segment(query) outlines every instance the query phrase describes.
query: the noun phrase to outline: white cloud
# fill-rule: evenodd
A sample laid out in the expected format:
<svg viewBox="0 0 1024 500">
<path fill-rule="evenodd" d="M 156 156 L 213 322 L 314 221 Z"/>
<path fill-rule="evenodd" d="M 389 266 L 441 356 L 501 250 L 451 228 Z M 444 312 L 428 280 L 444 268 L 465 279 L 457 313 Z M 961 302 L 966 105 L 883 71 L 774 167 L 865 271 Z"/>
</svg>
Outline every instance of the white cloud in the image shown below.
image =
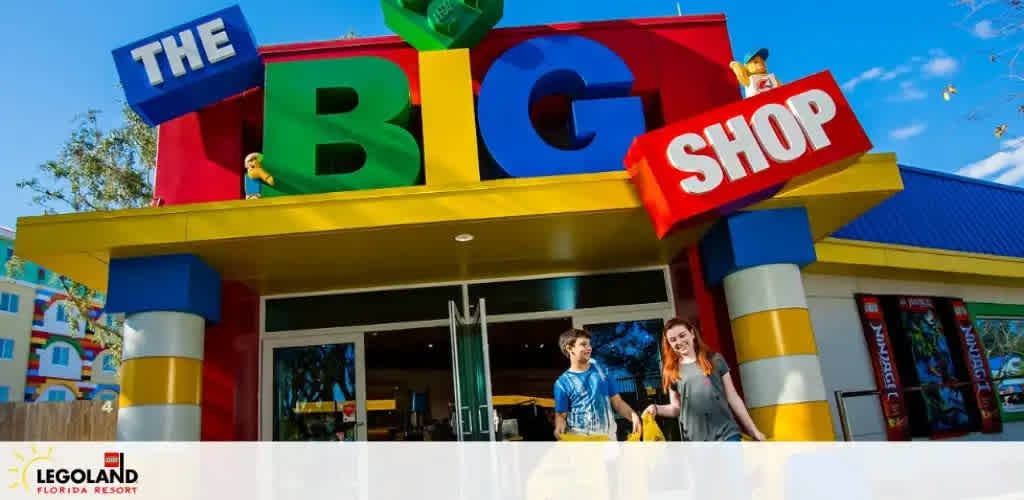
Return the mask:
<svg viewBox="0 0 1024 500">
<path fill-rule="evenodd" d="M 983 39 L 990 39 L 998 36 L 998 30 L 995 29 L 991 20 L 983 20 L 974 25 L 973 34 L 977 37 Z"/>
<path fill-rule="evenodd" d="M 937 55 L 929 60 L 922 66 L 922 70 L 926 76 L 942 77 L 949 76 L 956 72 L 959 66 L 957 61 L 951 57 L 943 55 Z"/>
<path fill-rule="evenodd" d="M 872 80 L 882 76 L 885 70 L 881 67 L 873 67 L 850 80 L 842 84 L 843 90 L 850 91 L 854 90 L 854 88 L 862 82 Z"/>
<path fill-rule="evenodd" d="M 888 102 L 899 102 L 925 99 L 927 95 L 924 91 L 917 87 L 915 83 L 911 81 L 906 81 L 900 83 L 901 90 L 901 94 L 889 97 Z"/>
<path fill-rule="evenodd" d="M 923 133 L 926 128 L 925 124 L 916 123 L 902 128 L 892 130 L 888 133 L 890 137 L 895 140 L 905 140 Z"/>
<path fill-rule="evenodd" d="M 885 72 L 880 78 L 880 80 L 885 81 L 894 79 L 903 74 L 909 73 L 913 69 L 908 65 L 902 65 Z"/>
<path fill-rule="evenodd" d="M 993 181 L 1006 184 L 1015 184 L 1024 178 L 1024 139 L 1019 138 L 1001 142 L 1003 150 L 976 162 L 969 164 L 958 170 L 956 174 L 979 179 L 985 179 L 993 175 L 1002 173 Z"/>
</svg>

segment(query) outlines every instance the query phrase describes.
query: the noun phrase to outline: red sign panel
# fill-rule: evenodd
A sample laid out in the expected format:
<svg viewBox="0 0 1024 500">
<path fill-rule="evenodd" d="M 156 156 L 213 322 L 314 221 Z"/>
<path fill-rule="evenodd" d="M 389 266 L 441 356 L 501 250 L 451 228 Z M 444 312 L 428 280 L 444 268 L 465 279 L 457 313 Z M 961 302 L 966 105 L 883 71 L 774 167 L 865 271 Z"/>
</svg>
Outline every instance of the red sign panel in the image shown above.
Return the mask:
<svg viewBox="0 0 1024 500">
<path fill-rule="evenodd" d="M 951 300 L 957 326 L 959 331 L 957 336 L 960 342 L 966 364 L 971 380 L 980 413 L 982 433 L 998 433 L 1002 431 L 1002 427 L 998 400 L 990 380 L 990 370 L 985 350 L 964 303 L 960 300 Z"/>
<path fill-rule="evenodd" d="M 826 71 L 680 121 L 636 138 L 624 162 L 653 221 L 659 237 L 663 237 L 675 227 L 706 221 L 766 198 L 790 179 L 869 151 L 872 145 L 830 72 Z"/>
<path fill-rule="evenodd" d="M 879 299 L 873 296 L 857 296 L 858 304 L 863 325 L 863 329 L 879 389 L 879 395 L 886 423 L 887 439 L 893 441 L 910 440 L 909 425 L 900 378 L 897 370 L 890 339 Z"/>
</svg>

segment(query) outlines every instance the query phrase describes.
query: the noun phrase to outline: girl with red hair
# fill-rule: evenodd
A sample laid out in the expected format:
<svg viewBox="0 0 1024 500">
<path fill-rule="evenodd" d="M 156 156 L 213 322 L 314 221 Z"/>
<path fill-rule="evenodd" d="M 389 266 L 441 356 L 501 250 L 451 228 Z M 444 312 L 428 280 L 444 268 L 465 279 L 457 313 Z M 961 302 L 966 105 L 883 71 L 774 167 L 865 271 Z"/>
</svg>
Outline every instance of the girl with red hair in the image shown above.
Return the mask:
<svg viewBox="0 0 1024 500">
<path fill-rule="evenodd" d="M 678 318 L 674 318 L 665 323 L 662 339 L 663 388 L 670 394 L 670 405 L 650 405 L 643 413 L 657 416 L 678 418 L 683 441 L 741 441 L 741 432 L 737 419 L 753 439 L 761 442 L 766 439 L 751 418 L 744 402 L 735 389 L 725 360 L 719 353 L 711 352 L 701 338 L 699 329 L 695 323 Z"/>
</svg>

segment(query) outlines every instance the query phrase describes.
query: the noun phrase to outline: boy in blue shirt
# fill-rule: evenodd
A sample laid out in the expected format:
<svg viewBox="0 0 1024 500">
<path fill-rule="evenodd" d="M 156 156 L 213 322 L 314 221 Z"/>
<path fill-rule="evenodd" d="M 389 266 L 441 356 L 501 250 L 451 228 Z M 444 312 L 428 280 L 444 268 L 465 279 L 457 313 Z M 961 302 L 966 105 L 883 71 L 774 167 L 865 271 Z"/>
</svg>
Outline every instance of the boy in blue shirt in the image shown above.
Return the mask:
<svg viewBox="0 0 1024 500">
<path fill-rule="evenodd" d="M 613 383 L 596 361 L 591 360 L 592 348 L 590 342 L 590 335 L 585 331 L 578 329 L 572 329 L 563 333 L 559 339 L 559 347 L 570 362 L 570 367 L 554 383 L 555 415 L 555 434 L 556 440 L 566 433 L 591 436 L 595 435 L 606 436 L 611 440 L 616 440 L 616 425 L 613 410 L 622 416 L 631 420 L 634 432 L 640 432 L 642 425 L 640 417 L 621 397 L 615 390 Z"/>
</svg>

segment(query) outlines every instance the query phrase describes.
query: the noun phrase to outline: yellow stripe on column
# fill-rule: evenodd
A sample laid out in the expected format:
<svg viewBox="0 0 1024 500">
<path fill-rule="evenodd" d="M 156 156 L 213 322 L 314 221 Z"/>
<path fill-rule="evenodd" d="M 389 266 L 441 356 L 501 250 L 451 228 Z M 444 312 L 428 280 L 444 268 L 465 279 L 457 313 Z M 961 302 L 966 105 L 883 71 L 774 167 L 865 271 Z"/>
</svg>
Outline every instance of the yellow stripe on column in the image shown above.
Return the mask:
<svg viewBox="0 0 1024 500">
<path fill-rule="evenodd" d="M 760 431 L 773 441 L 835 441 L 835 436 L 829 404 L 825 401 L 808 402 L 769 406 L 749 410 L 751 417 Z"/>
<path fill-rule="evenodd" d="M 423 130 L 425 183 L 429 186 L 445 186 L 479 182 L 480 178 L 478 159 L 477 135 L 469 49 L 452 49 L 454 50 L 419 51 L 419 71 Z"/>
<path fill-rule="evenodd" d="M 807 309 L 796 308 L 773 310 L 750 314 L 733 320 L 732 326 L 737 362 L 741 363 L 773 357 L 804 354 L 817 354 L 817 349 L 809 314 Z"/>
<path fill-rule="evenodd" d="M 202 361 L 197 359 L 174 357 L 148 357 L 125 360 L 122 365 L 121 388 L 119 407 L 127 407 L 141 405 L 170 404 L 190 404 L 199 405 L 201 401 L 202 371 Z"/>
</svg>

